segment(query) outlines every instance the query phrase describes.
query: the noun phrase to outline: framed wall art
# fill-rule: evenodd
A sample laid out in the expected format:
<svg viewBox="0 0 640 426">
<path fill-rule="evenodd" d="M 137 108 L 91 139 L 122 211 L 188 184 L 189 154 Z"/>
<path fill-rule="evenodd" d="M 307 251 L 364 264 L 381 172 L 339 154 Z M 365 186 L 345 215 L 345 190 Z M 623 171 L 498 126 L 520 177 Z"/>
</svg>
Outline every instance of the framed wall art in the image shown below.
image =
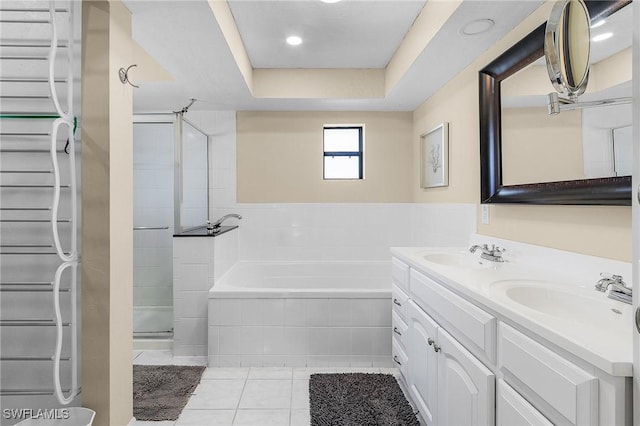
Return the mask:
<svg viewBox="0 0 640 426">
<path fill-rule="evenodd" d="M 428 132 L 421 135 L 421 188 L 427 188 L 448 186 L 448 123 L 443 123 Z"/>
</svg>

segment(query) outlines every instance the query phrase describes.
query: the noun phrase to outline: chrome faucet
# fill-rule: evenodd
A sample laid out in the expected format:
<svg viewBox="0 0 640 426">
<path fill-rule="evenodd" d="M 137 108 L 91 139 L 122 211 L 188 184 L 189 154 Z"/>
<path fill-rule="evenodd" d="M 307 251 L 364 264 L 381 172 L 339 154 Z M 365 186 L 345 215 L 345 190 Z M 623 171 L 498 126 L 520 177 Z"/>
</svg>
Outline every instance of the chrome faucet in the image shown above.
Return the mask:
<svg viewBox="0 0 640 426">
<path fill-rule="evenodd" d="M 223 216 L 210 225 L 211 229 L 215 230 L 219 229 L 224 221 L 230 218 L 233 218 L 242 219 L 242 216 L 238 214 L 228 214 Z"/>
<path fill-rule="evenodd" d="M 609 290 L 609 298 L 630 304 L 632 303 L 632 289 L 623 280 L 623 276 L 607 273 L 600 273 L 601 278 L 595 286 L 595 290 L 602 292 Z"/>
<path fill-rule="evenodd" d="M 492 244 L 490 249 L 487 244 L 483 244 L 482 246 L 478 245 L 474 245 L 469 248 L 471 253 L 475 253 L 479 248 L 482 252 L 480 257 L 486 260 L 497 262 L 505 262 L 501 255 L 507 250 L 496 246 Z"/>
</svg>

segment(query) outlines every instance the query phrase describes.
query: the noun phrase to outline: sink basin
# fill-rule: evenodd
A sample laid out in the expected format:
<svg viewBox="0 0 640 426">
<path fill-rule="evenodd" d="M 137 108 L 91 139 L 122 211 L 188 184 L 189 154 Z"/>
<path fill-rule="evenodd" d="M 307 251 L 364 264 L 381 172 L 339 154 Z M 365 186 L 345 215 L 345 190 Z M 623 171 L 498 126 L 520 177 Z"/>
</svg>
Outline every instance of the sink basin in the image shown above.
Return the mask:
<svg viewBox="0 0 640 426">
<path fill-rule="evenodd" d="M 492 283 L 490 289 L 493 295 L 507 299 L 529 309 L 567 321 L 586 323 L 601 323 L 604 318 L 615 320 L 622 318 L 622 312 L 628 308 L 621 303 L 617 303 L 605 298 L 603 294 L 599 293 L 592 289 L 579 287 L 566 284 L 547 281 L 527 280 L 500 280 Z"/>
<path fill-rule="evenodd" d="M 430 262 L 446 266 L 469 268 L 485 268 L 493 266 L 493 262 L 484 260 L 469 253 L 457 252 L 459 253 L 430 253 L 423 256 L 423 259 Z"/>
</svg>

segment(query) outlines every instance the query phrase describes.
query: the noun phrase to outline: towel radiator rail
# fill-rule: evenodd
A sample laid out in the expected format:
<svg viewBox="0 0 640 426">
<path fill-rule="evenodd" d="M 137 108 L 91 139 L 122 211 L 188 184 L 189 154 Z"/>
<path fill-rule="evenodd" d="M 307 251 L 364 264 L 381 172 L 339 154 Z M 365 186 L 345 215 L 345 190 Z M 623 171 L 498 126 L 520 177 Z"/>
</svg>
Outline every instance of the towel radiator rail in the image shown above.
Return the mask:
<svg viewBox="0 0 640 426">
<path fill-rule="evenodd" d="M 22 42 L 8 41 L 0 43 L 0 47 L 27 49 L 48 48 L 46 57 L 37 50 L 31 52 L 17 51 L 0 55 L 0 60 L 21 63 L 48 61 L 47 79 L 36 77 L 13 77 L 1 76 L 0 83 L 48 83 L 49 95 L 0 95 L 0 99 L 8 99 L 30 101 L 51 99 L 55 112 L 36 112 L 0 111 L 0 118 L 24 120 L 37 119 L 52 119 L 50 132 L 23 132 L 9 131 L 0 133 L 2 139 L 11 138 L 33 138 L 50 137 L 49 149 L 2 148 L 1 153 L 50 153 L 52 170 L 2 170 L 3 175 L 10 173 L 53 174 L 54 184 L 27 184 L 13 183 L 0 185 L 2 190 L 47 188 L 52 190 L 53 199 L 50 207 L 2 207 L 1 211 L 50 211 L 50 219 L 0 219 L 0 223 L 50 223 L 54 245 L 32 244 L 1 244 L 1 248 L 20 249 L 52 248 L 56 251 L 1 251 L 0 255 L 55 255 L 63 262 L 58 268 L 51 282 L 35 281 L 10 281 L 0 282 L 0 292 L 53 292 L 54 319 L 0 319 L 0 327 L 55 327 L 56 333 L 55 351 L 51 357 L 33 356 L 7 356 L 0 358 L 3 361 L 53 361 L 53 389 L 1 389 L 0 395 L 55 395 L 59 403 L 65 405 L 71 403 L 80 392 L 78 381 L 78 345 L 77 268 L 79 261 L 77 226 L 78 225 L 74 134 L 77 127 L 73 112 L 73 57 L 74 25 L 73 18 L 74 2 L 69 2 L 69 8 L 56 8 L 55 0 L 49 0 L 49 8 L 0 8 L 0 12 L 31 12 L 48 13 L 48 18 L 10 16 L 0 18 L 0 24 L 16 24 L 10 29 L 22 25 L 47 24 L 51 32 L 50 44 L 36 40 Z M 69 190 L 71 218 L 58 218 L 61 189 Z M 67 42 L 59 41 L 56 13 L 67 13 L 69 28 Z M 61 185 L 58 158 L 60 153 L 67 153 L 69 165 L 69 185 Z M 62 250 L 58 228 L 60 224 L 72 224 L 70 250 Z M 66 77 L 55 77 L 55 69 L 57 49 L 66 49 Z M 60 382 L 60 361 L 71 361 L 71 386 L 63 389 Z M 71 318 L 63 320 L 60 305 L 60 293 L 70 294 Z M 63 328 L 69 328 L 71 340 L 71 356 L 61 356 Z M 66 83 L 66 109 L 58 101 L 57 86 L 61 83 Z M 58 134 L 63 126 L 67 128 L 63 130 L 69 148 L 68 152 L 58 149 Z M 61 277 L 69 269 L 70 274 L 69 288 L 61 288 Z"/>
<path fill-rule="evenodd" d="M 55 395 L 58 390 L 52 389 L 8 389 L 6 390 L 0 391 L 0 396 L 42 396 Z M 71 389 L 63 389 L 62 392 L 67 392 L 71 391 Z M 77 389 L 79 395 L 81 393 L 81 389 L 79 388 Z"/>
</svg>

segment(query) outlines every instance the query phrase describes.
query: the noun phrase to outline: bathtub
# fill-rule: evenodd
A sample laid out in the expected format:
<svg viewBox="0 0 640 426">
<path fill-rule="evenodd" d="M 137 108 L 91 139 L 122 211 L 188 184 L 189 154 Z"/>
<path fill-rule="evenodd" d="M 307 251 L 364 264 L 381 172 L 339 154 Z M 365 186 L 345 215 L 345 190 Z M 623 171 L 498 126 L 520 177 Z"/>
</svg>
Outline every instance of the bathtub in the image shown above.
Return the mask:
<svg viewBox="0 0 640 426">
<path fill-rule="evenodd" d="M 209 366 L 363 367 L 391 367 L 391 290 L 390 261 L 348 262 L 319 262 L 238 262 L 216 282 L 209 292 L 208 335 Z"/>
</svg>

